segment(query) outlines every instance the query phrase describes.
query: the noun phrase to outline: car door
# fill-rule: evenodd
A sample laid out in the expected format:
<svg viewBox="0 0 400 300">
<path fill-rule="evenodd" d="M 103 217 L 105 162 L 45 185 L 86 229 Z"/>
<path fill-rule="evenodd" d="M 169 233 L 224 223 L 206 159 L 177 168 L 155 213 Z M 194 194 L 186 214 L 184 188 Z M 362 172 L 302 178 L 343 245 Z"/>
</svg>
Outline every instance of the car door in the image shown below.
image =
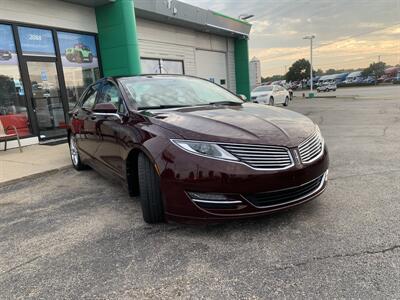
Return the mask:
<svg viewBox="0 0 400 300">
<path fill-rule="evenodd" d="M 97 114 L 96 124 L 98 137 L 99 137 L 100 145 L 96 154 L 96 159 L 105 166 L 122 179 L 125 177 L 124 174 L 125 167 L 123 157 L 124 149 L 128 146 L 125 144 L 127 140 L 125 132 L 126 132 L 124 123 L 127 119 L 128 111 L 118 87 L 113 81 L 106 81 L 103 85 L 96 104 L 112 103 L 117 109 L 117 114 Z"/>
<path fill-rule="evenodd" d="M 274 99 L 274 103 L 277 103 L 279 100 L 279 93 L 278 86 L 276 85 L 273 86 L 272 94 L 271 94 Z"/>
<path fill-rule="evenodd" d="M 279 104 L 277 103 L 281 103 L 284 101 L 282 100 L 283 94 L 283 88 L 280 86 L 275 87 L 277 88 L 277 94 L 275 102 L 275 103 Z"/>
<path fill-rule="evenodd" d="M 97 133 L 96 132 L 95 121 L 92 110 L 96 101 L 99 89 L 102 84 L 98 83 L 89 87 L 82 100 L 80 104 L 78 109 L 72 111 L 72 115 L 75 132 L 77 140 L 77 145 L 85 159 L 93 159 L 99 145 Z"/>
</svg>

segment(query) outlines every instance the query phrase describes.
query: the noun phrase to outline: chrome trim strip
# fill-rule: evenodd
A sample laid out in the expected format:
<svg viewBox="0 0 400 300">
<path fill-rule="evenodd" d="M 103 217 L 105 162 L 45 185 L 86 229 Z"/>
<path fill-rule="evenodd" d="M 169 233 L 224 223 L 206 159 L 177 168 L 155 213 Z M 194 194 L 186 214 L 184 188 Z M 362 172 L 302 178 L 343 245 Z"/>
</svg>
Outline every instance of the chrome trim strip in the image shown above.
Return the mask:
<svg viewBox="0 0 400 300">
<path fill-rule="evenodd" d="M 298 147 L 298 152 L 299 150 L 300 157 L 302 164 L 306 165 L 311 163 L 318 159 L 323 155 L 324 151 L 325 142 L 319 129 L 316 129 L 314 133 L 312 134 L 301 143 Z M 319 148 L 319 144 L 321 145 L 319 150 L 319 154 L 310 160 L 308 160 L 310 156 L 315 155 L 315 151 Z M 306 146 L 305 145 L 309 143 L 311 144 Z M 301 150 L 302 147 L 306 147 L 302 149 Z M 317 143 L 315 141 L 317 141 L 319 141 Z M 312 155 L 309 154 L 312 153 Z M 314 141 L 312 140 L 315 139 Z"/>
<path fill-rule="evenodd" d="M 246 144 L 218 143 L 218 145 L 239 159 L 242 163 L 255 170 L 267 170 L 271 171 L 276 170 L 283 170 L 288 169 L 294 166 L 294 161 L 290 150 L 286 147 L 281 146 L 277 146 Z"/>
<path fill-rule="evenodd" d="M 238 204 L 243 203 L 243 202 L 239 200 L 231 201 L 223 201 L 225 200 L 219 201 L 208 200 L 198 199 L 192 199 L 192 201 L 201 203 L 218 204 Z"/>
<path fill-rule="evenodd" d="M 241 196 L 252 205 L 257 208 L 272 208 L 289 204 L 300 201 L 311 196 L 313 194 L 319 192 L 322 188 L 326 180 L 328 172 L 328 169 L 323 175 L 321 178 L 321 181 L 317 188 L 306 195 L 287 202 L 282 203 L 278 204 L 263 206 L 258 206 L 254 205 L 251 201 L 247 200 L 244 196 Z M 311 182 L 316 179 L 316 178 L 304 184 L 303 184 L 292 188 L 300 187 L 310 183 Z M 272 192 L 276 192 L 281 191 L 286 189 L 281 189 L 283 190 L 270 191 Z M 292 189 L 291 188 L 287 188 L 290 189 Z"/>
</svg>

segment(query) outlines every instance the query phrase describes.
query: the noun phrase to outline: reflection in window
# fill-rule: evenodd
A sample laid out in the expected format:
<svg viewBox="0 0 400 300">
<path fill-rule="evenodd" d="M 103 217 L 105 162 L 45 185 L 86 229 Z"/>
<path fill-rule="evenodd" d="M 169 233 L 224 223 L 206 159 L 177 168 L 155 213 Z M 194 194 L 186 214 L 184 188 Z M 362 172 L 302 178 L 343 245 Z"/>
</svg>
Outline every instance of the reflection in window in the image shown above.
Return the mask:
<svg viewBox="0 0 400 300">
<path fill-rule="evenodd" d="M 73 108 L 86 88 L 88 86 L 100 78 L 100 75 L 95 37 L 90 35 L 62 32 L 57 32 L 62 62 L 68 101 L 69 109 Z"/>
<path fill-rule="evenodd" d="M 14 126 L 21 137 L 32 135 L 31 134 L 27 112 L 25 94 L 19 70 L 18 63 L 11 26 L 0 24 L 0 121 L 4 128 L 10 128 L 6 131 L 9 133 L 14 133 Z"/>
</svg>

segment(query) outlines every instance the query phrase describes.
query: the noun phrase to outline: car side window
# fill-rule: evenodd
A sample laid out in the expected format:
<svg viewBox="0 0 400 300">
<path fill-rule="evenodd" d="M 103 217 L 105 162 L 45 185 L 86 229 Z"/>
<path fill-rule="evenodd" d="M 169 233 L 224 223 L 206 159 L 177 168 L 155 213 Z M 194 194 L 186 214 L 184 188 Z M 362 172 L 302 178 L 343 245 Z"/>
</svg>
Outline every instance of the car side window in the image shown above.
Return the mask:
<svg viewBox="0 0 400 300">
<path fill-rule="evenodd" d="M 108 82 L 103 85 L 102 90 L 102 91 L 97 102 L 98 103 L 112 103 L 118 109 L 118 113 L 124 114 L 126 111 L 125 105 L 124 104 L 120 93 L 118 88 L 113 84 L 109 82 Z"/>
<path fill-rule="evenodd" d="M 97 84 L 90 87 L 90 88 L 83 99 L 81 107 L 84 109 L 90 110 L 93 108 L 96 98 L 98 91 L 99 85 Z"/>
</svg>

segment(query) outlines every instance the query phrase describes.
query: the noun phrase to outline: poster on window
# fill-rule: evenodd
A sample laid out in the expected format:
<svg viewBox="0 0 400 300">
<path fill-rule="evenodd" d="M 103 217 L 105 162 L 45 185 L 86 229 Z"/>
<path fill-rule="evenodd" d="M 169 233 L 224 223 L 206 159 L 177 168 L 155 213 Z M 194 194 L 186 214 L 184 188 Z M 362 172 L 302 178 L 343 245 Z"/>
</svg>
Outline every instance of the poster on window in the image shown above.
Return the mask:
<svg viewBox="0 0 400 300">
<path fill-rule="evenodd" d="M 25 27 L 18 27 L 19 40 L 20 40 L 23 55 L 38 56 L 46 56 L 55 57 L 55 51 L 52 33 L 50 30 L 41 29 L 37 28 Z"/>
<path fill-rule="evenodd" d="M 57 34 L 61 53 L 62 63 L 64 67 L 70 67 L 79 66 L 85 69 L 89 69 L 98 67 L 97 51 L 96 46 L 95 37 L 91 35 L 86 35 L 73 33 L 59 32 Z"/>
<path fill-rule="evenodd" d="M 13 36 L 12 30 L 10 25 L 8 25 L 0 24 L 0 65 L 18 65 L 18 61 Z"/>
</svg>

